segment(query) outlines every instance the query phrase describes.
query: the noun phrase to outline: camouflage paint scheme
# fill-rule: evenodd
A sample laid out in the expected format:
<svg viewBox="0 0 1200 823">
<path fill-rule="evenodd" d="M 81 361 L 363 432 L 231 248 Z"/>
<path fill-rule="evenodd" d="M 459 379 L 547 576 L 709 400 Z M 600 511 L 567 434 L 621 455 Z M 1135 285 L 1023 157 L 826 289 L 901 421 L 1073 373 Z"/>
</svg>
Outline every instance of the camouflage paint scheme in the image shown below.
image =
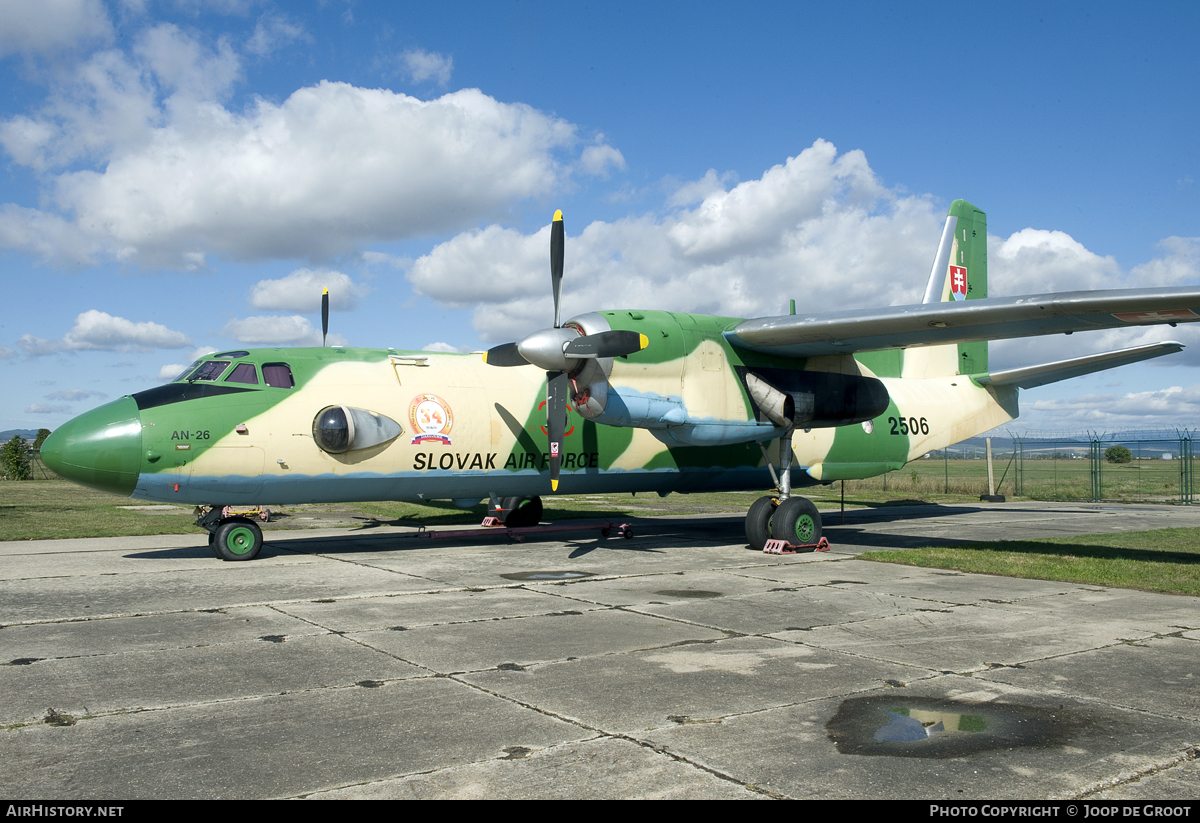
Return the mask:
<svg viewBox="0 0 1200 823">
<path fill-rule="evenodd" d="M 77 482 L 147 500 L 192 504 L 278 504 L 372 500 L 451 499 L 474 502 L 489 496 L 549 495 L 544 371 L 536 367 L 494 368 L 475 355 L 354 348 L 252 349 L 232 358 L 210 355 L 198 362 L 229 359 L 220 379 L 202 384 L 183 380 L 112 402 L 65 424 L 47 444 L 62 473 Z M 747 368 L 880 379 L 889 397 L 886 410 L 866 422 L 796 430 L 792 439 L 794 487 L 883 474 L 921 456 L 1016 418 L 1017 388 L 981 386 L 972 379 L 987 376 L 987 342 L 969 343 L 798 359 L 772 356 L 733 346 L 725 336 L 741 319 L 662 311 L 598 311 L 610 328 L 637 331 L 650 338 L 647 349 L 614 359 L 610 377 L 610 409 L 613 396 L 666 401 L 676 416 L 651 428 L 609 425 L 569 412 L 559 493 L 708 491 L 768 489 L 773 485 L 759 442 L 769 442 L 769 460 L 778 466 L 780 429 L 767 421 L 747 392 L 743 376 Z M 399 435 L 379 445 L 338 454 L 326 453 L 314 441 L 314 418 L 328 406 L 346 406 L 386 416 L 403 428 Z M 954 202 L 960 218 L 949 262 L 969 271 L 966 299 L 986 298 L 986 217 L 965 201 Z M 293 388 L 228 383 L 235 367 L 240 364 L 287 363 L 296 381 Z M 414 416 L 419 403 L 430 396 L 453 417 L 450 427 L 422 429 Z M 941 299 L 951 300 L 951 271 L 947 275 Z"/>
</svg>

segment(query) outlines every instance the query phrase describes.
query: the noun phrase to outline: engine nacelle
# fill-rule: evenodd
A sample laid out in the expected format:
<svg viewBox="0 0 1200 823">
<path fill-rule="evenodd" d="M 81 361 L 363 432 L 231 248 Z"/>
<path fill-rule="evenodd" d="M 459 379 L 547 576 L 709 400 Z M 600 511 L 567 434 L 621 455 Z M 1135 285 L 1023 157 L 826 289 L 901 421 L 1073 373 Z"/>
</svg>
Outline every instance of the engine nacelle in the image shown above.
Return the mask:
<svg viewBox="0 0 1200 823">
<path fill-rule="evenodd" d="M 608 380 L 612 370 L 613 357 L 581 360 L 582 364 L 577 371 L 570 374 L 572 405 L 580 415 L 587 419 L 595 419 L 605 412 L 610 386 Z M 564 327 L 573 327 L 585 335 L 611 331 L 611 326 L 601 314 L 589 313 L 572 318 L 564 323 Z"/>
<path fill-rule="evenodd" d="M 738 371 L 752 400 L 765 417 L 777 425 L 792 425 L 805 428 L 827 428 L 859 423 L 876 418 L 885 412 L 891 400 L 885 386 L 878 378 L 857 374 L 796 370 L 737 367 Z"/>
</svg>

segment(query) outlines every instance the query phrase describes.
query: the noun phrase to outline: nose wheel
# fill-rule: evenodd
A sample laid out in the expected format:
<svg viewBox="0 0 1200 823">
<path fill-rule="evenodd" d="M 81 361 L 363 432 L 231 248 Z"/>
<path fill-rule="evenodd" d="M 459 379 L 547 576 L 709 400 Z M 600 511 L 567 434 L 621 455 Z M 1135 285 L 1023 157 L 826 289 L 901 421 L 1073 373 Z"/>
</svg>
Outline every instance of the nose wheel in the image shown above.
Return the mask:
<svg viewBox="0 0 1200 823">
<path fill-rule="evenodd" d="M 238 561 L 255 559 L 261 549 L 263 540 L 261 528 L 248 519 L 237 518 L 222 522 L 214 532 L 210 533 L 210 547 L 214 555 L 219 559 L 229 561 Z"/>
<path fill-rule="evenodd" d="M 216 558 L 228 561 L 242 561 L 254 559 L 260 552 L 263 542 L 263 535 L 260 526 L 249 518 L 237 516 L 233 517 L 224 516 L 226 507 L 201 507 L 196 509 L 197 525 L 209 531 L 209 547 Z"/>
</svg>

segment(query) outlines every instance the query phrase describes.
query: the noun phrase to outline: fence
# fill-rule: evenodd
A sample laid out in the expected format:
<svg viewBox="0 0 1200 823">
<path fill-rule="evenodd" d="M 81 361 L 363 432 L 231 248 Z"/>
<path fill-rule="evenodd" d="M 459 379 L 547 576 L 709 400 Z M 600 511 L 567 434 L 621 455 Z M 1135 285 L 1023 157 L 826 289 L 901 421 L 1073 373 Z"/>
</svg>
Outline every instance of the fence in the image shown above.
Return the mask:
<svg viewBox="0 0 1200 823">
<path fill-rule="evenodd" d="M 1170 432 L 1140 431 L 1109 433 L 1037 433 L 992 435 L 993 465 L 997 494 L 1047 500 L 1152 502 L 1189 504 L 1193 501 L 1195 465 L 1194 442 L 1198 433 L 1190 429 Z M 980 495 L 989 492 L 984 438 L 974 438 L 907 464 L 904 469 L 881 477 L 846 482 L 847 490 L 884 490 L 893 495 L 911 494 L 915 497 L 932 494 Z M 1116 446 L 1128 449 L 1127 462 L 1111 462 L 1107 453 Z"/>
<path fill-rule="evenodd" d="M 1190 504 L 1193 500 L 1195 467 L 1194 432 L 1181 430 L 1172 437 L 1130 437 L 1129 434 L 1090 434 L 1085 438 L 1052 440 L 1043 438 L 1014 438 L 1010 461 L 1014 464 L 1013 495 L 1040 499 L 1085 500 L 1093 501 L 1117 500 Z"/>
</svg>

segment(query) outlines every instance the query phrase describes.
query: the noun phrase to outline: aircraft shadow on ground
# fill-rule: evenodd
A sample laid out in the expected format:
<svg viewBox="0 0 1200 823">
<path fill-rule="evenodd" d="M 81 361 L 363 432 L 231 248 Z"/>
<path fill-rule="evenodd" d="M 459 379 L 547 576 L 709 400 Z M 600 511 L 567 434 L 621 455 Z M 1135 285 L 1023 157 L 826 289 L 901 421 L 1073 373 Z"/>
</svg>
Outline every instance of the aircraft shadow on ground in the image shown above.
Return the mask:
<svg viewBox="0 0 1200 823">
<path fill-rule="evenodd" d="M 627 541 L 615 533 L 606 538 L 598 534 L 550 530 L 524 534 L 522 544 L 561 543 L 570 548 L 568 558 L 579 558 L 599 549 L 638 552 L 661 552 L 655 541 L 697 541 L 706 544 L 745 545 L 743 518 L 739 515 L 630 517 L 621 513 L 606 517 L 597 518 L 597 522 L 624 522 L 632 525 L 635 538 Z M 372 532 L 382 526 L 412 526 L 408 521 L 356 518 L 365 521 L 342 535 L 273 540 L 271 530 L 266 533 L 260 559 L 292 554 L 337 554 L 371 552 L 408 552 L 443 547 L 504 547 L 518 542 L 500 533 L 458 538 L 428 539 L 412 534 L 401 535 Z M 825 534 L 835 549 L 839 543 L 861 547 L 887 549 L 965 546 L 977 541 L 932 536 L 872 533 L 860 525 L 956 516 L 989 511 L 983 507 L 947 506 L 926 504 L 848 510 L 842 525 L 838 511 L 823 512 Z M 1146 561 L 1200 563 L 1200 555 L 1148 550 L 1123 550 L 1100 546 L 1067 546 L 1012 541 L 1005 544 L 1007 550 L 1109 558 L 1131 557 Z M 125 557 L 151 560 L 196 558 L 212 556 L 206 545 L 134 552 Z M 470 527 L 465 523 L 449 523 L 435 527 L 425 524 L 429 531 L 451 531 Z M 586 518 L 560 519 L 559 525 L 576 526 L 586 522 Z M 1007 508 L 1003 512 L 1042 513 L 1043 509 Z"/>
</svg>

